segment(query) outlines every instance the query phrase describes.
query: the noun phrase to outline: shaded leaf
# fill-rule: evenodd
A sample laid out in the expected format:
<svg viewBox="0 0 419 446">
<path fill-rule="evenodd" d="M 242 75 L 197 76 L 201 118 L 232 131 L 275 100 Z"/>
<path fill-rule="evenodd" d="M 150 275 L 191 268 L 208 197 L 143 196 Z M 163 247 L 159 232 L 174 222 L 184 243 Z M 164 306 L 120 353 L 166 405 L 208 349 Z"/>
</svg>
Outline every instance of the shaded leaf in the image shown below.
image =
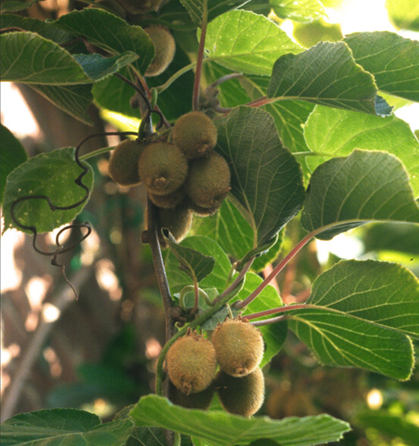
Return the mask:
<svg viewBox="0 0 419 446">
<path fill-rule="evenodd" d="M 1 156 L 0 171 L 0 205 L 2 205 L 7 176 L 16 168 L 21 164 L 25 162 L 28 158 L 26 151 L 20 142 L 7 127 L 0 124 L 0 152 Z"/>
<path fill-rule="evenodd" d="M 381 99 L 377 97 L 377 89 L 372 75 L 364 71 L 362 67 L 356 64 L 347 45 L 342 42 L 321 42 L 315 46 L 297 55 L 288 54 L 279 58 L 274 65 L 272 76 L 267 92 L 268 98 L 282 99 L 297 99 L 331 107 L 340 108 L 374 114 L 387 115 L 391 113 L 391 108 Z"/>
<path fill-rule="evenodd" d="M 212 446 L 229 446 L 245 444 L 260 438 L 269 438 L 277 441 L 283 446 L 299 446 L 319 444 L 340 439 L 344 433 L 349 430 L 349 425 L 328 415 L 300 418 L 287 418 L 279 421 L 275 421 L 265 417 L 246 418 L 219 411 L 208 411 L 185 409 L 179 406 L 172 405 L 167 399 L 153 395 L 142 398 L 130 413 L 137 426 L 159 426 L 209 441 Z"/>
<path fill-rule="evenodd" d="M 277 16 L 283 19 L 290 19 L 299 22 L 310 22 L 326 15 L 322 4 L 317 0 L 270 0 L 269 3 Z"/>
<path fill-rule="evenodd" d="M 271 115 L 259 109 L 242 107 L 234 110 L 227 116 L 215 121 L 218 131 L 217 151 L 221 153 L 229 163 L 232 176 L 230 197 L 234 200 L 242 214 L 251 226 L 253 233 L 253 254 L 264 251 L 272 245 L 277 234 L 287 222 L 299 212 L 304 196 L 301 171 L 297 162 L 288 150 L 283 147 L 280 141 Z"/>
<path fill-rule="evenodd" d="M 85 411 L 74 409 L 52 409 L 20 414 L 3 422 L 1 432 L 1 444 L 5 446 L 23 445 L 32 446 L 52 446 L 58 444 L 76 446 L 95 446 L 99 445 L 118 446 L 126 442 L 134 427 L 132 421 L 128 419 L 101 424 L 100 418 L 95 415 Z"/>
<path fill-rule="evenodd" d="M 382 221 L 386 220 L 419 223 L 419 208 L 413 197 L 413 192 L 409 184 L 408 175 L 400 161 L 394 156 L 384 152 L 355 150 L 349 157 L 331 159 L 318 167 L 312 175 L 302 215 L 301 222 L 304 228 L 309 231 L 317 230 L 323 227 L 327 230 L 315 236 L 321 239 L 328 240 L 338 234 L 367 222 L 377 220 Z"/>
<path fill-rule="evenodd" d="M 230 272 L 231 266 L 230 262 L 227 256 L 217 243 L 208 237 L 197 236 L 188 237 L 180 242 L 179 246 L 198 251 L 204 255 L 209 256 L 215 259 L 215 266 L 211 273 L 200 282 L 200 288 L 216 288 L 221 292 L 226 288 L 227 280 Z M 174 254 L 170 251 L 165 259 L 166 271 L 168 280 L 172 294 L 178 293 L 186 286 L 191 284 L 191 279 L 187 274 L 179 269 L 179 263 Z"/>
<path fill-rule="evenodd" d="M 419 41 L 412 40 L 404 38 L 395 33 L 384 31 L 382 32 L 368 32 L 351 34 L 344 39 L 347 45 L 352 49 L 354 60 L 364 68 L 364 69 L 373 74 L 377 85 L 380 90 L 390 94 L 414 101 L 419 101 Z M 418 31 L 419 29 L 419 8 L 417 5 L 418 15 Z"/>
<path fill-rule="evenodd" d="M 174 240 L 173 237 L 168 236 L 170 231 L 163 231 L 164 237 L 169 246 L 171 251 L 178 261 L 179 262 L 181 271 L 185 272 L 194 283 L 199 282 L 210 274 L 214 270 L 215 260 L 213 257 L 205 255 L 193 249 L 181 245 Z"/>
<path fill-rule="evenodd" d="M 419 31 L 419 5 L 416 0 L 386 0 L 386 6 L 391 20 L 398 29 L 406 29 L 414 31 Z"/>
<path fill-rule="evenodd" d="M 249 74 L 270 75 L 275 61 L 281 56 L 288 53 L 298 53 L 303 49 L 296 44 L 274 23 L 265 17 L 248 11 L 232 11 L 218 17 L 208 25 L 205 45 L 208 58 L 231 70 Z"/>
<path fill-rule="evenodd" d="M 415 197 L 419 196 L 419 143 L 412 132 L 408 124 L 395 116 L 383 117 L 362 114 L 355 112 L 333 109 L 317 106 L 309 118 L 304 128 L 304 135 L 310 150 L 320 155 L 306 157 L 306 163 L 311 171 L 330 157 L 345 156 L 350 154 L 354 149 L 379 150 L 390 153 L 398 157 L 403 163 L 410 176 L 410 182 L 414 191 Z"/>
<path fill-rule="evenodd" d="M 6 0 L 1 3 L 1 12 L 16 12 L 21 11 L 28 8 L 34 4 L 44 0 L 27 0 L 29 1 L 21 0 L 23 1 L 16 0 Z"/>
<path fill-rule="evenodd" d="M 82 170 L 75 161 L 73 148 L 63 148 L 47 153 L 43 153 L 34 157 L 23 163 L 8 176 L 4 196 L 4 231 L 10 228 L 22 229 L 13 223 L 10 211 L 12 203 L 21 197 L 33 195 L 47 195 L 55 206 L 68 206 L 79 201 L 85 197 L 86 191 L 75 183 L 76 178 L 81 174 Z M 30 199 L 16 205 L 15 215 L 19 223 L 28 226 L 35 226 L 38 233 L 51 231 L 71 221 L 81 212 L 87 201 L 73 209 L 51 211 L 47 201 L 42 199 Z M 93 176 L 91 168 L 86 164 L 89 172 L 82 178 L 82 182 L 91 190 L 93 183 Z"/>
</svg>

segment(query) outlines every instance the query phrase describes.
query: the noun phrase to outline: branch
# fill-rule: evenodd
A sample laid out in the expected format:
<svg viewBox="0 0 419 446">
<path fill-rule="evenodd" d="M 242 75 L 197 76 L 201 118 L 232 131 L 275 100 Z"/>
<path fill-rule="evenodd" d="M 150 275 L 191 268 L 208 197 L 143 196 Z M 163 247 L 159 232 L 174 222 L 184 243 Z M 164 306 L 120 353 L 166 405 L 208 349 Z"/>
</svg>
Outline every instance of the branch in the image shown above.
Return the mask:
<svg viewBox="0 0 419 446">
<path fill-rule="evenodd" d="M 207 8 L 207 0 L 204 0 L 203 5 L 203 12 L 201 32 L 200 40 L 197 58 L 197 63 L 196 67 L 194 87 L 193 94 L 193 110 L 195 111 L 199 110 L 199 101 L 200 85 L 202 70 L 202 66 L 204 54 L 206 34 L 207 28 L 207 15 L 208 17 Z"/>
</svg>

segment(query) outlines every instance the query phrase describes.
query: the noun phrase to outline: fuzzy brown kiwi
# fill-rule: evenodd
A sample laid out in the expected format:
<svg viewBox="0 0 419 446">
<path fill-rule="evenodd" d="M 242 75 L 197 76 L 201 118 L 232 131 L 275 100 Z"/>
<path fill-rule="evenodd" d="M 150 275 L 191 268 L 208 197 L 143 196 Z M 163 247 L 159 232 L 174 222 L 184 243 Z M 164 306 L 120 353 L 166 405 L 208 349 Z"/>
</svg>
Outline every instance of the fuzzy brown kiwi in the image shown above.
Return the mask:
<svg viewBox="0 0 419 446">
<path fill-rule="evenodd" d="M 196 215 L 202 217 L 206 217 L 214 215 L 220 208 L 222 203 L 218 206 L 211 208 L 204 208 L 197 205 L 191 200 L 188 198 L 186 202 L 187 207 Z"/>
<path fill-rule="evenodd" d="M 176 48 L 175 41 L 169 30 L 166 27 L 154 25 L 143 29 L 149 36 L 154 46 L 155 52 L 155 56 L 144 75 L 150 77 L 159 75 L 165 71 L 172 61 L 174 57 Z"/>
<path fill-rule="evenodd" d="M 231 176 L 229 166 L 226 160 L 219 153 L 213 152 L 207 157 L 201 158 L 190 162 L 188 177 L 185 184 L 185 188 L 189 197 L 197 206 L 205 208 L 215 208 L 220 206 L 231 188 L 230 183 Z"/>
<path fill-rule="evenodd" d="M 187 395 L 178 389 L 173 385 L 170 386 L 170 391 L 169 393 L 170 397 L 170 401 L 185 408 L 207 410 L 211 404 L 212 400 L 214 396 L 215 390 L 214 386 L 211 383 L 206 389 L 200 392 Z"/>
<path fill-rule="evenodd" d="M 217 140 L 217 129 L 211 119 L 203 113 L 198 111 L 193 111 L 182 116 L 177 120 L 173 128 L 172 135 L 173 142 L 180 148 L 187 158 L 192 159 L 197 159 L 209 154 L 215 147 Z"/>
<path fill-rule="evenodd" d="M 263 405 L 265 389 L 263 372 L 260 368 L 256 368 L 252 373 L 240 378 L 230 376 L 223 371 L 219 371 L 215 380 L 215 384 L 220 401 L 223 407 L 227 412 L 245 417 L 249 417 L 256 413 Z"/>
<path fill-rule="evenodd" d="M 180 188 L 171 193 L 167 195 L 156 195 L 149 192 L 149 196 L 152 202 L 158 207 L 166 209 L 172 209 L 178 206 L 183 200 L 185 196 L 185 192 L 183 187 Z"/>
<path fill-rule="evenodd" d="M 147 145 L 141 154 L 138 164 L 139 175 L 144 184 L 149 192 L 156 195 L 168 195 L 181 187 L 185 182 L 188 172 L 188 161 L 179 148 L 172 144 L 162 142 L 158 142 Z"/>
<path fill-rule="evenodd" d="M 211 340 L 217 353 L 217 360 L 222 371 L 232 376 L 239 377 L 247 375 L 255 370 L 259 365 L 262 359 L 264 350 L 264 345 L 263 338 L 259 330 L 244 319 L 229 319 L 217 326 L 212 335 Z"/>
<path fill-rule="evenodd" d="M 187 395 L 194 393 L 202 392 L 210 386 L 215 376 L 216 366 L 216 355 L 212 343 L 202 336 L 195 333 L 191 333 L 173 342 L 169 349 L 166 357 L 167 371 L 170 381 L 182 392 Z"/>
<path fill-rule="evenodd" d="M 132 14 L 144 14 L 153 11 L 157 10 L 162 0 L 117 0 L 124 8 L 128 12 Z"/>
<path fill-rule="evenodd" d="M 108 167 L 109 174 L 112 179 L 119 184 L 125 186 L 133 186 L 139 184 L 141 181 L 138 169 L 138 164 L 141 153 L 144 149 L 144 145 L 132 140 L 126 140 L 117 145 L 115 149 L 112 151 Z"/>
<path fill-rule="evenodd" d="M 168 209 L 158 208 L 158 215 L 159 239 L 162 248 L 166 248 L 168 246 L 166 241 L 161 233 L 161 228 L 165 228 L 169 229 L 175 240 L 179 242 L 185 237 L 189 230 L 191 226 L 193 217 L 192 212 L 188 209 L 181 206 L 173 209 Z"/>
</svg>

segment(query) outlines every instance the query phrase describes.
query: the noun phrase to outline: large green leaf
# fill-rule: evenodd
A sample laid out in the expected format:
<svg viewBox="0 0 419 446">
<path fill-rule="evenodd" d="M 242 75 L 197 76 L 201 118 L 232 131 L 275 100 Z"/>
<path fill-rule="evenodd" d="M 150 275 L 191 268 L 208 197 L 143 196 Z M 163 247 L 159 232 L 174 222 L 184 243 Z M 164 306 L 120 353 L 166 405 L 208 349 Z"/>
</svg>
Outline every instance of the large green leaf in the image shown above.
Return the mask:
<svg viewBox="0 0 419 446">
<path fill-rule="evenodd" d="M 199 27 L 201 27 L 202 23 L 204 7 L 204 2 L 207 2 L 207 14 L 208 22 L 212 20 L 216 17 L 233 9 L 239 8 L 240 6 L 244 5 L 251 0 L 184 0 L 180 0 L 183 6 L 185 7 L 194 23 Z"/>
<path fill-rule="evenodd" d="M 21 0 L 23 1 L 17 0 L 6 0 L 1 3 L 1 12 L 17 12 L 28 8 L 34 4 L 44 0 L 27 0 L 29 1 Z"/>
<path fill-rule="evenodd" d="M 269 2 L 275 13 L 279 17 L 285 19 L 290 19 L 299 22 L 309 22 L 320 18 L 326 14 L 323 5 L 317 0 L 270 0 Z"/>
<path fill-rule="evenodd" d="M 317 106 L 309 118 L 304 128 L 304 135 L 311 151 L 320 156 L 307 156 L 306 163 L 311 171 L 330 157 L 345 156 L 350 154 L 354 149 L 379 150 L 390 153 L 398 157 L 403 163 L 409 174 L 415 197 L 419 197 L 419 143 L 412 132 L 408 124 L 395 116 L 383 117 L 362 114 L 355 112 L 333 109 L 327 107 Z"/>
<path fill-rule="evenodd" d="M 82 172 L 81 167 L 74 161 L 74 148 L 63 148 L 47 153 L 40 154 L 23 163 L 8 176 L 4 196 L 4 219 L 5 223 L 4 230 L 11 228 L 22 229 L 12 221 L 10 210 L 13 202 L 22 197 L 33 195 L 47 195 L 55 206 L 65 207 L 76 203 L 85 197 L 87 191 L 74 183 Z M 87 201 L 73 209 L 52 211 L 45 199 L 30 199 L 17 204 L 15 210 L 15 215 L 19 223 L 26 226 L 35 226 L 38 233 L 51 231 L 71 221 L 81 212 Z M 86 165 L 88 172 L 81 180 L 90 190 L 93 185 L 93 175 L 90 166 Z"/>
<path fill-rule="evenodd" d="M 248 11 L 232 11 L 218 17 L 209 24 L 205 45 L 208 58 L 229 69 L 248 74 L 270 75 L 275 61 L 281 56 L 288 53 L 298 53 L 303 49 L 293 42 L 276 24 L 265 17 Z"/>
<path fill-rule="evenodd" d="M 315 46 L 297 55 L 291 54 L 284 55 L 277 60 L 274 66 L 271 80 L 267 92 L 268 97 L 277 100 L 291 99 L 302 100 L 331 107 L 340 108 L 374 114 L 385 115 L 391 114 L 391 109 L 385 101 L 377 97 L 377 88 L 372 75 L 364 71 L 362 67 L 356 64 L 347 45 L 342 42 L 321 42 Z"/>
<path fill-rule="evenodd" d="M 252 251 L 254 236 L 253 231 L 249 224 L 234 205 L 227 199 L 225 199 L 220 209 L 214 216 L 202 218 L 194 217 L 194 233 L 198 235 L 204 235 L 211 238 L 217 242 L 227 254 L 231 256 L 237 261 L 243 259 L 248 252 Z M 272 248 L 267 252 L 256 258 L 252 264 L 252 270 L 256 271 L 260 271 L 277 257 L 281 248 L 282 237 L 279 235 L 278 240 Z"/>
<path fill-rule="evenodd" d="M 390 18 L 395 25 L 399 29 L 406 29 L 415 31 L 419 31 L 419 5 L 417 0 L 386 0 L 386 5 Z"/>
<path fill-rule="evenodd" d="M 200 282 L 200 288 L 217 288 L 219 292 L 223 291 L 227 286 L 227 280 L 231 269 L 231 265 L 227 256 L 218 244 L 213 240 L 207 237 L 199 236 L 188 237 L 182 241 L 179 246 L 195 250 L 206 256 L 209 256 L 215 259 L 215 266 L 211 273 Z M 192 284 L 191 278 L 179 268 L 179 263 L 174 254 L 170 251 L 166 258 L 166 271 L 168 280 L 172 294 L 180 292 L 186 286 Z"/>
<path fill-rule="evenodd" d="M 261 252 L 271 246 L 275 237 L 285 224 L 299 212 L 304 196 L 301 171 L 298 163 L 289 151 L 283 147 L 279 139 L 273 118 L 269 113 L 259 109 L 243 107 L 233 110 L 228 116 L 216 121 L 218 132 L 217 150 L 223 155 L 230 164 L 232 178 L 230 195 L 238 206 L 240 211 L 249 223 L 253 232 L 253 242 L 254 254 Z"/>
<path fill-rule="evenodd" d="M 343 312 L 320 307 L 314 307 L 306 309 L 291 310 L 287 316 L 289 327 L 303 342 L 307 344 L 321 363 L 326 365 L 362 368 L 394 378 L 404 380 L 410 377 L 414 364 L 413 346 L 410 338 L 403 334 L 395 331 L 352 316 Z"/>
<path fill-rule="evenodd" d="M 159 426 L 209 441 L 212 446 L 223 446 L 244 445 L 261 438 L 272 439 L 284 446 L 302 446 L 320 444 L 339 440 L 345 432 L 349 430 L 349 425 L 328 415 L 300 418 L 287 418 L 279 421 L 275 421 L 265 417 L 246 418 L 219 411 L 208 411 L 185 409 L 179 406 L 172 405 L 167 399 L 153 395 L 142 398 L 131 412 L 131 417 L 138 426 Z"/>
<path fill-rule="evenodd" d="M 323 228 L 328 229 L 317 235 L 318 238 L 328 240 L 340 233 L 369 221 L 397 221 L 419 223 L 419 208 L 414 199 L 413 192 L 409 183 L 408 175 L 400 161 L 395 156 L 384 152 L 355 150 L 349 157 L 331 159 L 318 167 L 312 175 L 302 215 L 301 222 L 304 228 L 309 231 L 317 230 Z"/>
<path fill-rule="evenodd" d="M 317 278 L 314 283 L 311 295 L 306 303 L 348 314 L 353 317 L 364 319 L 379 325 L 397 330 L 409 335 L 419 337 L 419 280 L 408 270 L 400 265 L 393 263 L 379 262 L 371 260 L 365 261 L 351 261 L 341 261 Z"/>
<path fill-rule="evenodd" d="M 130 419 L 116 421 L 102 424 L 100 418 L 93 414 L 85 411 L 73 409 L 52 409 L 20 414 L 3 422 L 1 432 L 1 445 L 6 446 L 53 446 L 57 445 L 80 446 L 120 446 L 126 442 L 134 427 Z"/>
<path fill-rule="evenodd" d="M 126 52 L 114 57 L 106 58 L 98 54 L 81 55 L 73 56 L 57 44 L 36 34 L 29 32 L 15 32 L 1 35 L 1 51 L 2 55 L 0 68 L 2 81 L 11 81 L 32 84 L 55 85 L 73 85 L 91 83 L 116 72 L 126 65 L 131 63 L 137 59 L 137 55 L 131 52 Z"/>
<path fill-rule="evenodd" d="M 1 156 L 0 171 L 0 206 L 2 205 L 7 176 L 16 168 L 27 160 L 28 158 L 26 151 L 20 142 L 7 127 L 0 124 L 0 152 Z"/>
<path fill-rule="evenodd" d="M 154 57 L 154 47 L 147 33 L 139 26 L 130 25 L 126 22 L 112 14 L 97 8 L 86 8 L 80 11 L 74 11 L 59 18 L 54 24 L 58 27 L 68 32 L 77 37 L 84 37 L 91 43 L 113 54 L 122 54 L 128 51 L 132 52 L 138 55 L 139 59 L 133 64 L 140 73 L 144 74 L 148 66 Z"/>
<path fill-rule="evenodd" d="M 379 89 L 387 93 L 414 101 L 419 101 L 419 41 L 416 41 L 404 38 L 394 33 L 383 31 L 385 32 L 368 32 L 351 34 L 344 39 L 347 45 L 352 49 L 354 60 L 366 70 L 374 75 L 376 83 Z"/>
</svg>

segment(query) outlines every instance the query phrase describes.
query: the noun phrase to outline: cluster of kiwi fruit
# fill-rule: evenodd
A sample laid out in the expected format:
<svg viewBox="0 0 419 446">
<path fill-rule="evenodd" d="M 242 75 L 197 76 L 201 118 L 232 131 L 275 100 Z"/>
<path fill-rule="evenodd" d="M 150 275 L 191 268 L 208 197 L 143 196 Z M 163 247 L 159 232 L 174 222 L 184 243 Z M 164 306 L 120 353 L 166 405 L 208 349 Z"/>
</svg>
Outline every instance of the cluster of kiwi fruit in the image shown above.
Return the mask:
<svg viewBox="0 0 419 446">
<path fill-rule="evenodd" d="M 187 233 L 191 225 L 193 213 L 203 216 L 213 215 L 219 208 L 230 189 L 230 169 L 226 160 L 219 154 L 213 150 L 217 140 L 217 130 L 211 119 L 202 112 L 194 111 L 181 116 L 176 122 L 170 134 L 170 141 L 157 140 L 153 142 L 125 141 L 119 144 L 112 153 L 109 163 L 109 173 L 112 179 L 123 186 L 133 186 L 142 182 L 146 188 L 150 199 L 158 207 L 158 226 L 168 228 L 177 241 L 181 240 Z M 165 241 L 161 238 L 161 244 L 165 247 Z"/>
<path fill-rule="evenodd" d="M 170 399 L 174 403 L 187 408 L 195 408 L 207 410 L 216 391 L 221 404 L 226 411 L 233 414 L 249 417 L 256 413 L 262 405 L 264 400 L 264 375 L 259 366 L 263 356 L 264 344 L 261 332 L 245 319 L 239 317 L 235 319 L 228 319 L 217 326 L 209 340 L 195 332 L 191 332 L 173 343 L 167 353 L 166 360 L 167 372 L 171 385 Z M 217 373 L 217 363 L 219 368 Z"/>
</svg>

